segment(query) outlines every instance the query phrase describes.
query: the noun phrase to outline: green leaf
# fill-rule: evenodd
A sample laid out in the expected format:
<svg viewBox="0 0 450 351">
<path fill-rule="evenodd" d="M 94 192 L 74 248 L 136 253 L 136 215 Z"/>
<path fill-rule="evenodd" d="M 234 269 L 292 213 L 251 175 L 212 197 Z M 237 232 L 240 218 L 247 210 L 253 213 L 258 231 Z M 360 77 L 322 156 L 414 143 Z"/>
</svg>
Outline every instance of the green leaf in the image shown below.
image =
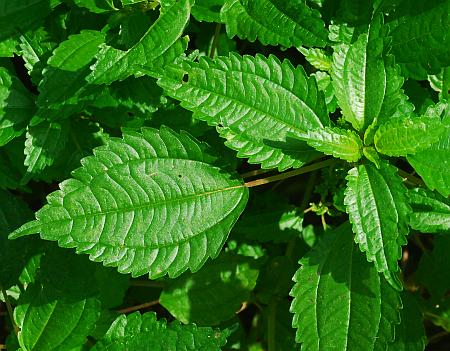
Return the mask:
<svg viewBox="0 0 450 351">
<path fill-rule="evenodd" d="M 449 235 L 435 235 L 433 243 L 434 247 L 432 251 L 425 251 L 420 260 L 418 269 L 416 273 L 417 280 L 420 284 L 424 285 L 428 292 L 430 294 L 434 301 L 442 301 L 442 299 L 448 291 L 450 287 L 450 261 L 448 253 L 450 249 L 450 239 Z"/>
<path fill-rule="evenodd" d="M 240 308 L 242 303 L 248 300 L 250 293 L 255 287 L 259 271 L 255 267 L 254 260 L 228 254 L 223 254 L 218 259 L 213 261 L 194 274 L 185 274 L 177 279 L 169 282 L 165 287 L 160 297 L 160 303 L 178 320 L 184 323 L 193 323 L 206 326 L 218 324 L 233 317 Z"/>
<path fill-rule="evenodd" d="M 312 9 L 307 6 L 304 1 L 296 0 L 292 1 L 282 0 L 226 0 L 221 12 L 221 21 L 225 23 L 227 32 L 230 37 L 237 36 L 242 39 L 246 39 L 253 42 L 257 39 L 264 45 L 282 45 L 286 47 L 311 46 L 316 46 L 323 47 L 327 42 L 328 33 L 318 11 Z"/>
<path fill-rule="evenodd" d="M 450 66 L 450 37 L 448 34 L 450 26 L 450 2 L 446 0 L 444 1 L 408 1 L 404 0 L 401 4 L 388 24 L 390 29 L 389 35 L 392 39 L 391 46 L 391 51 L 395 56 L 396 62 L 401 64 L 403 69 L 412 77 L 419 80 L 426 80 L 428 74 L 437 74 L 444 67 Z"/>
<path fill-rule="evenodd" d="M 307 142 L 307 144 L 319 151 L 350 162 L 357 162 L 362 156 L 363 145 L 362 141 L 356 132 L 349 130 L 326 127 L 321 129 L 310 130 L 304 133 L 294 133 L 295 137 Z"/>
<path fill-rule="evenodd" d="M 99 46 L 104 40 L 104 34 L 100 32 L 92 30 L 84 30 L 79 34 L 70 36 L 68 40 L 64 41 L 54 50 L 52 55 L 49 59 L 47 68 L 43 72 L 43 78 L 38 88 L 40 92 L 37 102 L 41 109 L 40 112 L 41 117 L 50 119 L 63 118 L 69 115 L 82 110 L 83 104 L 82 98 L 88 94 L 89 90 L 85 78 L 90 71 L 89 64 L 99 50 Z M 49 115 L 49 109 L 53 109 L 53 113 Z"/>
<path fill-rule="evenodd" d="M 154 76 L 160 76 L 164 71 L 164 65 L 172 62 L 184 52 L 187 44 L 186 39 L 180 39 L 185 27 L 187 24 L 190 16 L 191 0 L 181 0 L 176 2 L 162 13 L 158 19 L 148 30 L 140 40 L 128 50 L 125 51 L 114 48 L 105 44 L 101 44 L 101 49 L 96 56 L 97 60 L 91 67 L 92 73 L 85 79 L 92 84 L 110 84 L 115 81 L 119 80 L 123 80 L 132 75 L 142 75 L 142 72 L 150 73 Z"/>
<path fill-rule="evenodd" d="M 310 75 L 315 77 L 318 87 L 319 91 L 323 91 L 329 114 L 330 113 L 334 113 L 338 107 L 338 105 L 330 75 L 325 72 L 318 71 Z"/>
<path fill-rule="evenodd" d="M 423 351 L 427 343 L 427 338 L 425 332 L 422 313 L 418 305 L 413 296 L 409 293 L 404 293 L 402 296 L 403 307 L 400 315 L 401 321 L 400 325 L 395 326 L 395 339 L 393 343 L 388 344 L 387 351 Z"/>
<path fill-rule="evenodd" d="M 33 284 L 22 294 L 14 311 L 14 319 L 21 330 L 18 335 L 20 347 L 25 351 L 69 350 L 83 344 L 86 338 L 93 329 L 100 313 L 100 302 L 94 298 L 88 298 L 76 300 L 66 299 L 57 299 L 53 296 L 51 291 L 40 284 Z"/>
<path fill-rule="evenodd" d="M 38 174 L 47 166 L 52 165 L 55 160 L 63 149 L 68 139 L 69 129 L 68 123 L 64 123 L 43 121 L 43 122 L 33 127 L 29 127 L 26 136 L 25 149 L 24 151 L 26 156 L 24 164 L 27 166 L 27 173 L 22 181 L 25 183 L 36 174 Z"/>
<path fill-rule="evenodd" d="M 36 109 L 35 106 L 34 98 L 31 94 L 23 85 L 20 80 L 4 67 L 0 67 L 0 146 L 3 146 L 16 137 L 20 136 L 24 131 L 28 122 L 34 114 Z"/>
<path fill-rule="evenodd" d="M 381 161 L 379 155 L 375 149 L 376 148 L 370 147 L 364 147 L 363 149 L 363 153 L 366 158 L 373 163 L 374 163 L 377 168 L 379 168 L 381 167 L 380 163 Z"/>
<path fill-rule="evenodd" d="M 75 4 L 78 6 L 86 8 L 90 11 L 96 13 L 103 13 L 117 10 L 114 5 L 114 1 L 112 0 L 74 0 Z"/>
<path fill-rule="evenodd" d="M 39 249 L 39 243 L 35 240 L 27 240 L 30 238 L 25 238 L 14 241 L 6 239 L 9 232 L 13 230 L 28 220 L 32 217 L 32 212 L 24 202 L 7 191 L 0 190 L 0 280 L 0 284 L 5 290 L 16 284 L 20 274 L 28 261 Z"/>
<path fill-rule="evenodd" d="M 447 130 L 441 122 L 440 118 L 416 117 L 411 118 L 392 119 L 380 125 L 374 136 L 374 144 L 378 152 L 390 156 L 405 156 L 409 154 L 414 154 L 418 151 L 426 149 L 439 140 L 439 137 Z"/>
<path fill-rule="evenodd" d="M 123 350 L 174 351 L 182 350 L 191 351 L 220 351 L 230 333 L 228 330 L 222 331 L 204 327 L 197 327 L 195 324 L 183 325 L 176 321 L 169 324 L 164 320 L 157 321 L 155 313 L 150 312 L 141 315 L 138 311 L 127 316 L 123 315 L 119 316 L 113 323 L 103 339 L 98 342 L 92 349 L 92 351 L 114 350 Z"/>
<path fill-rule="evenodd" d="M 450 196 L 450 105 L 447 103 L 441 103 L 435 106 L 431 106 L 427 111 L 426 115 L 430 116 L 442 115 L 442 123 L 446 127 L 444 132 L 440 137 L 438 141 L 425 150 L 417 152 L 413 155 L 408 155 L 407 160 L 422 178 L 423 180 L 430 190 L 435 190 L 445 197 Z"/>
<path fill-rule="evenodd" d="M 194 5 L 192 8 L 192 14 L 195 19 L 200 22 L 204 21 L 209 22 L 216 22 L 221 23 L 220 16 L 220 10 L 224 4 L 224 0 L 196 0 Z"/>
<path fill-rule="evenodd" d="M 377 119 L 385 119 L 395 114 L 399 109 L 401 112 L 413 110 L 400 88 L 404 81 L 398 74 L 397 69 L 391 61 L 384 58 L 384 33 L 382 25 L 382 17 L 376 16 L 370 25 L 367 33 L 362 33 L 353 44 L 342 44 L 337 46 L 333 56 L 332 75 L 334 90 L 344 117 L 348 121 L 358 130 L 364 130 Z"/>
<path fill-rule="evenodd" d="M 399 310 L 402 306 L 399 293 L 390 286 L 382 276 L 378 274 L 374 266 L 367 262 L 364 256 L 353 242 L 350 223 L 346 222 L 334 231 L 327 231 L 324 237 L 312 251 L 300 261 L 301 266 L 294 276 L 295 285 L 289 294 L 294 297 L 291 306 L 291 312 L 294 313 L 293 327 L 297 329 L 296 341 L 302 343 L 302 350 L 312 351 L 327 350 L 384 350 L 394 338 L 394 325 L 400 322 Z"/>
<path fill-rule="evenodd" d="M 373 164 L 360 165 L 350 170 L 347 177 L 347 187 L 344 200 L 355 234 L 355 241 L 359 244 L 361 251 L 366 252 L 367 260 L 374 263 L 378 272 L 383 273 L 388 282 L 397 289 L 401 289 L 401 284 L 396 274 L 399 270 L 397 262 L 401 257 L 402 253 L 401 246 L 407 244 L 406 236 L 408 232 L 408 216 L 411 211 L 406 198 L 407 189 L 403 184 L 401 179 L 396 173 L 396 168 L 382 161 L 378 170 Z"/>
<path fill-rule="evenodd" d="M 2 40 L 15 35 L 21 32 L 25 32 L 30 29 L 33 29 L 38 26 L 43 19 L 50 13 L 53 8 L 61 2 L 60 0 L 16 0 L 12 1 L 6 0 L 0 0 L 0 40 Z"/>
<path fill-rule="evenodd" d="M 167 274 L 172 277 L 179 275 L 188 269 L 197 270 L 204 264 L 208 257 L 217 257 L 233 225 L 247 203 L 248 191 L 236 176 L 212 165 L 214 158 L 208 155 L 206 147 L 184 133 L 179 135 L 164 127 L 160 131 L 148 128 L 138 132 L 124 132 L 123 139 L 110 138 L 105 146 L 94 149 L 94 155 L 81 160 L 83 166 L 72 173 L 74 178 L 60 184 L 61 190 L 51 193 L 47 198 L 48 204 L 36 213 L 36 221 L 24 225 L 13 233 L 14 237 L 40 232 L 44 240 L 57 240 L 60 247 L 77 247 L 77 253 L 89 253 L 91 260 L 118 267 L 119 271 L 137 276 L 148 273 L 152 279 Z"/>
<path fill-rule="evenodd" d="M 317 48 L 313 48 L 307 49 L 303 47 L 299 47 L 298 50 L 304 55 L 306 60 L 315 68 L 319 70 L 325 71 L 329 71 L 331 69 L 332 61 L 331 57 L 327 55 L 325 51 L 321 49 Z"/>
<path fill-rule="evenodd" d="M 410 215 L 409 221 L 411 228 L 424 233 L 431 233 L 450 232 L 450 200 L 447 199 L 426 189 L 417 188 L 409 191 L 409 200 L 413 211 Z"/>
<path fill-rule="evenodd" d="M 316 152 L 298 140 L 286 138 L 289 132 L 320 128 L 330 125 L 323 94 L 318 91 L 314 77 L 309 79 L 301 66 L 295 68 L 286 60 L 281 63 L 275 56 L 264 57 L 259 54 L 255 57 L 232 54 L 228 57 L 218 57 L 214 60 L 201 57 L 198 63 L 184 61 L 177 67 L 173 67 L 158 83 L 166 90 L 167 94 L 181 101 L 183 107 L 194 112 L 194 117 L 206 121 L 211 125 L 215 125 L 220 135 L 227 140 L 225 145 L 238 152 L 238 157 L 248 157 L 250 163 L 261 163 L 263 168 L 276 168 L 283 170 L 292 167 L 299 167 L 318 156 Z"/>
<path fill-rule="evenodd" d="M 432 88 L 439 93 L 439 98 L 442 100 L 448 99 L 450 95 L 450 66 L 442 69 L 441 72 L 435 75 L 428 75 L 428 79 Z"/>
</svg>

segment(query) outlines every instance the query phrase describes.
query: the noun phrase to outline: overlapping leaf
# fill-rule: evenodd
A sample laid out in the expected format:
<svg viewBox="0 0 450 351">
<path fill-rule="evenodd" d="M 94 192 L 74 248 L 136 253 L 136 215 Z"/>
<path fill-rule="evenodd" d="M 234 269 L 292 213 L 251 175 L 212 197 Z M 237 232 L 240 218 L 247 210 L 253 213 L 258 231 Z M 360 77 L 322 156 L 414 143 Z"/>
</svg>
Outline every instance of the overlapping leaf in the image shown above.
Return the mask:
<svg viewBox="0 0 450 351">
<path fill-rule="evenodd" d="M 198 21 L 215 22 L 220 22 L 220 12 L 221 8 L 224 4 L 224 0 L 196 0 L 194 5 L 192 8 L 192 14 L 194 18 Z"/>
<path fill-rule="evenodd" d="M 141 315 L 138 311 L 127 316 L 123 315 L 119 316 L 113 323 L 103 338 L 93 347 L 92 351 L 115 350 L 143 350 L 166 351 L 176 351 L 180 350 L 193 351 L 220 351 L 230 333 L 226 330 L 222 331 L 204 327 L 197 327 L 195 324 L 183 325 L 176 321 L 170 324 L 163 320 L 157 321 L 155 313 L 150 312 Z"/>
<path fill-rule="evenodd" d="M 416 79 L 426 79 L 428 74 L 436 74 L 444 67 L 450 66 L 450 38 L 449 34 L 450 26 L 450 1 L 446 0 L 442 1 L 403 1 L 389 23 L 390 31 L 390 35 L 392 38 L 392 52 L 395 56 L 396 62 L 400 63 L 410 76 Z"/>
<path fill-rule="evenodd" d="M 319 151 L 350 162 L 357 162 L 362 156 L 362 152 L 363 144 L 361 139 L 354 131 L 336 128 L 327 127 L 322 129 L 310 130 L 304 133 L 296 133 L 295 136 L 296 137 L 307 142 L 307 144 Z"/>
<path fill-rule="evenodd" d="M 380 126 L 374 135 L 374 143 L 377 150 L 381 153 L 390 156 L 405 156 L 409 154 L 414 154 L 418 151 L 426 149 L 439 140 L 439 137 L 447 130 L 441 122 L 440 118 L 415 117 L 413 118 L 392 119 Z"/>
<path fill-rule="evenodd" d="M 0 146 L 4 145 L 16 137 L 21 135 L 24 131 L 28 122 L 33 116 L 36 110 L 34 99 L 32 95 L 23 85 L 20 80 L 7 69 L 3 67 L 0 67 Z"/>
<path fill-rule="evenodd" d="M 264 45 L 282 45 L 286 47 L 299 46 L 303 45 L 308 46 L 316 46 L 323 47 L 327 42 L 327 31 L 318 11 L 310 9 L 303 1 L 295 0 L 296 1 L 277 0 L 226 0 L 221 12 L 221 20 L 226 24 L 227 34 L 231 37 L 236 35 L 242 39 L 253 41 L 257 39 Z"/>
<path fill-rule="evenodd" d="M 362 164 L 350 170 L 347 179 L 347 187 L 344 201 L 356 235 L 355 240 L 366 254 L 369 261 L 373 261 L 378 272 L 383 273 L 387 281 L 397 289 L 401 289 L 401 284 L 397 276 L 399 269 L 397 262 L 401 257 L 402 252 L 401 246 L 406 244 L 406 236 L 408 232 L 408 216 L 411 211 L 406 198 L 407 189 L 402 183 L 401 179 L 396 173 L 396 168 L 382 161 L 378 170 L 373 164 Z"/>
<path fill-rule="evenodd" d="M 183 53 L 186 47 L 187 43 L 186 39 L 180 38 L 188 21 L 190 16 L 191 0 L 181 0 L 175 2 L 161 14 L 157 21 L 153 24 L 139 41 L 128 50 L 125 51 L 103 44 L 99 52 L 96 56 L 97 60 L 91 67 L 92 73 L 87 77 L 87 81 L 92 84 L 109 84 L 118 80 L 123 80 L 132 75 L 141 74 L 141 72 L 150 73 L 157 76 L 163 73 L 163 66 L 171 62 Z"/>
<path fill-rule="evenodd" d="M 408 102 L 401 89 L 404 80 L 398 75 L 397 69 L 390 60 L 386 59 L 384 49 L 385 34 L 382 25 L 382 17 L 377 16 L 370 25 L 367 33 L 361 34 L 353 44 L 342 44 L 336 47 L 333 57 L 332 74 L 334 89 L 344 117 L 348 121 L 358 130 L 364 130 L 376 120 L 380 121 L 395 115 L 397 111 L 406 112 L 411 111 L 412 107 Z"/>
<path fill-rule="evenodd" d="M 416 189 L 410 190 L 408 194 L 410 203 L 413 211 L 410 215 L 409 223 L 412 228 L 424 233 L 433 233 L 450 232 L 450 201 L 443 197 L 428 190 L 417 188 Z"/>
<path fill-rule="evenodd" d="M 280 62 L 275 56 L 264 57 L 260 55 L 253 57 L 233 54 L 228 57 L 219 57 L 214 60 L 201 57 L 198 63 L 184 61 L 177 67 L 173 67 L 171 72 L 158 82 L 169 95 L 181 101 L 183 107 L 194 112 L 194 116 L 216 126 L 221 136 L 227 139 L 226 146 L 238 151 L 238 157 L 248 157 L 250 163 L 261 163 L 263 168 L 278 168 L 282 170 L 292 167 L 299 167 L 316 156 L 318 154 L 302 142 L 288 137 L 289 132 L 321 128 L 330 124 L 323 95 L 317 88 L 314 78 L 308 78 L 302 67 L 295 68 L 287 61 Z"/>
<path fill-rule="evenodd" d="M 51 193 L 47 199 L 49 204 L 36 213 L 36 221 L 30 222 L 13 233 L 14 237 L 40 232 L 43 239 L 57 240 L 61 247 L 76 247 L 78 253 L 89 253 L 91 259 L 112 266 L 117 266 L 120 272 L 131 273 L 135 276 L 148 273 L 153 278 L 167 274 L 177 276 L 189 268 L 193 271 L 199 269 L 208 258 L 217 256 L 232 227 L 246 204 L 248 192 L 240 179 L 212 165 L 213 159 L 203 145 L 184 134 L 179 135 L 166 128 L 159 130 L 143 128 L 142 133 L 125 133 L 123 139 L 111 138 L 104 147 L 94 148 L 94 155 L 82 160 L 83 167 L 73 172 L 74 179 L 70 179 L 60 184 L 61 190 Z"/>
<path fill-rule="evenodd" d="M 350 224 L 347 222 L 335 230 L 327 233 L 320 243 L 305 257 L 300 262 L 301 266 L 294 276 L 295 285 L 289 294 L 294 297 L 290 310 L 294 314 L 293 325 L 297 330 L 296 342 L 302 342 L 302 350 L 308 351 L 331 350 L 385 350 L 387 346 L 394 338 L 394 325 L 400 322 L 399 310 L 402 305 L 399 293 L 388 284 L 382 275 L 378 274 L 374 266 L 366 261 L 365 257 L 354 243 Z"/>
<path fill-rule="evenodd" d="M 160 297 L 160 303 L 178 320 L 184 323 L 191 322 L 206 326 L 215 325 L 234 316 L 244 302 L 249 298 L 250 292 L 254 289 L 259 272 L 252 259 L 224 254 L 194 274 L 186 274 L 171 282 L 165 287 Z"/>
<path fill-rule="evenodd" d="M 445 197 L 450 196 L 450 105 L 447 103 L 442 103 L 435 106 L 431 106 L 427 111 L 426 115 L 430 117 L 440 116 L 445 127 L 445 131 L 441 135 L 438 141 L 425 150 L 417 152 L 413 155 L 408 155 L 407 159 L 421 177 L 430 190 L 435 190 Z"/>
</svg>

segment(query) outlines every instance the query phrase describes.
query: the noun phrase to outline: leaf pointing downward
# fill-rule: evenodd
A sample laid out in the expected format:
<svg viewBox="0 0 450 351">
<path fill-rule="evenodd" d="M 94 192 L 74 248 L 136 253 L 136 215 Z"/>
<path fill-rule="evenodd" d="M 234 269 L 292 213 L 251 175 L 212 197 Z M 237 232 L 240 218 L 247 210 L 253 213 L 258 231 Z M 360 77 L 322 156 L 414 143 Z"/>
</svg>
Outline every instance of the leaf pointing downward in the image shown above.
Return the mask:
<svg viewBox="0 0 450 351">
<path fill-rule="evenodd" d="M 51 193 L 47 198 L 48 204 L 36 213 L 36 221 L 29 222 L 14 232 L 11 238 L 39 232 L 44 240 L 57 240 L 60 247 L 76 247 L 78 253 L 88 253 L 93 261 L 100 261 L 109 266 L 117 266 L 120 272 L 136 276 L 148 273 L 152 279 L 168 273 L 172 278 L 189 269 L 198 270 L 208 258 L 217 256 L 231 229 L 246 204 L 248 192 L 239 179 L 235 179 L 232 175 L 212 165 L 214 158 L 209 155 L 205 146 L 185 134 L 178 135 L 164 126 L 160 131 L 148 128 L 143 129 L 141 133 L 131 132 L 123 134 L 123 139 L 111 138 L 105 146 L 94 149 L 94 155 L 81 160 L 83 166 L 73 172 L 74 179 L 67 180 L 60 184 L 61 190 Z"/>
</svg>

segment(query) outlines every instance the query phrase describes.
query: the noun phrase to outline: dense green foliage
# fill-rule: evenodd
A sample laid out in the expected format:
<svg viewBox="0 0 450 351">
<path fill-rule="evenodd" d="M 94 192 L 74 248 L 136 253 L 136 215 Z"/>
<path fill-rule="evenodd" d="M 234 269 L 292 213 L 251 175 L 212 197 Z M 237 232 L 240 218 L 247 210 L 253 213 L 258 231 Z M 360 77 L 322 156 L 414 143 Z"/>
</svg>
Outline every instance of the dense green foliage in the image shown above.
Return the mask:
<svg viewBox="0 0 450 351">
<path fill-rule="evenodd" d="M 450 329 L 450 0 L 0 0 L 0 301 L 0 348 L 15 351 L 154 350 L 343 351 L 421 351 L 436 344 L 448 349 L 445 338 Z"/>
</svg>

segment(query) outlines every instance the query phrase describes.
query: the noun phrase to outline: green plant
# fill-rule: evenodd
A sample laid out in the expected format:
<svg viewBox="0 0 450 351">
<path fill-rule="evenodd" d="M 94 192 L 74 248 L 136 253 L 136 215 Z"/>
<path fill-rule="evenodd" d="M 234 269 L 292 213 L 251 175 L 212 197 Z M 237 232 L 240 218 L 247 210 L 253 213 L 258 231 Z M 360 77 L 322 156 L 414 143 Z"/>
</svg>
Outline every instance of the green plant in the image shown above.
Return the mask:
<svg viewBox="0 0 450 351">
<path fill-rule="evenodd" d="M 295 350 L 424 350 L 427 343 L 443 343 L 450 328 L 449 270 L 450 194 L 450 0 L 385 0 L 355 1 L 343 0 L 119 0 L 0 0 L 0 283 L 5 310 L 0 318 L 11 321 L 0 332 L 10 350 Z M 33 220 L 31 208 L 38 209 Z"/>
</svg>

